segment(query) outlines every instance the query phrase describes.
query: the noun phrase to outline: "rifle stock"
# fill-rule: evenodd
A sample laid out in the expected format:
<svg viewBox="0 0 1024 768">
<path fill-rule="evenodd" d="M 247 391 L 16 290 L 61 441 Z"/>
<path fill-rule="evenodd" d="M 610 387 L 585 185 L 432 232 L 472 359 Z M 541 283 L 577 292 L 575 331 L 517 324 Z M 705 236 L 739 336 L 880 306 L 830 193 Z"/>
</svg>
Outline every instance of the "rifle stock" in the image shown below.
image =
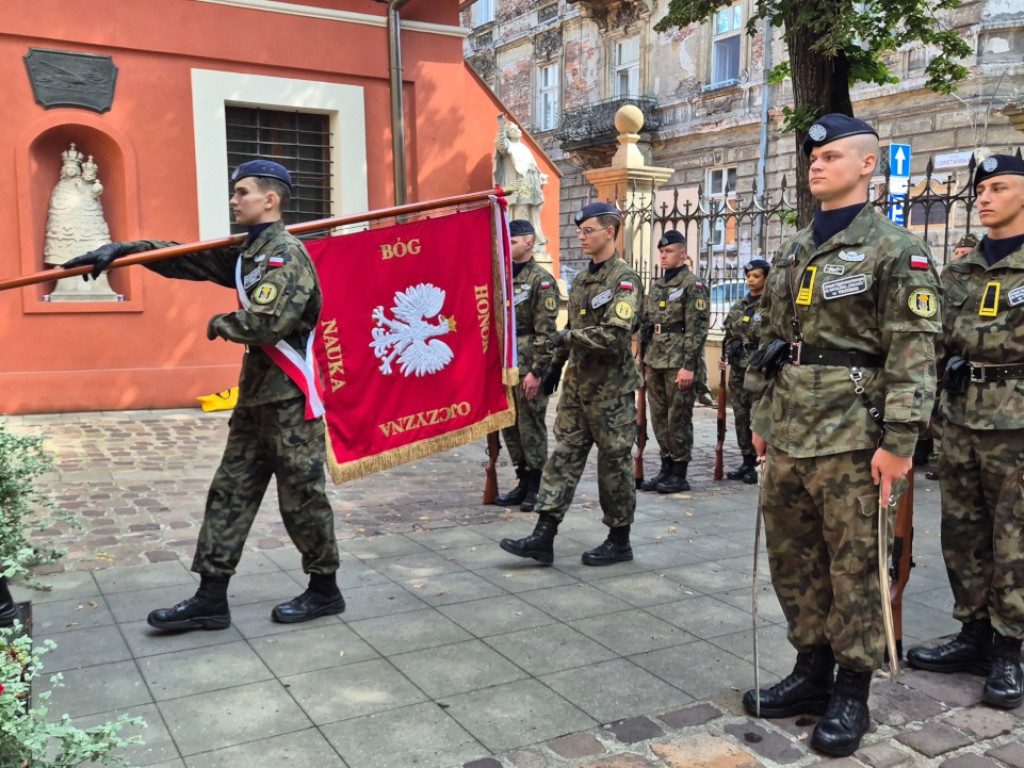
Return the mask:
<svg viewBox="0 0 1024 768">
<path fill-rule="evenodd" d="M 713 470 L 713 480 L 717 481 L 723 479 L 723 452 L 726 433 L 726 415 L 727 391 L 726 370 L 721 370 L 718 398 L 717 433 L 717 438 L 714 469 Z"/>
<path fill-rule="evenodd" d="M 485 505 L 492 504 L 498 496 L 498 490 L 496 468 L 497 459 L 500 449 L 499 433 L 496 431 L 487 434 L 487 449 L 488 461 L 485 468 L 485 486 L 482 503 Z"/>
<path fill-rule="evenodd" d="M 914 491 L 914 471 L 913 466 L 907 474 L 908 488 L 898 502 L 893 533 L 894 537 L 890 571 L 890 597 L 896 641 L 896 653 L 902 658 L 902 610 L 903 594 L 910 577 L 910 571 L 915 565 L 912 558 Z"/>
<path fill-rule="evenodd" d="M 646 383 L 638 391 L 637 420 L 637 436 L 636 441 L 637 449 L 634 455 L 634 479 L 636 489 L 640 489 L 645 479 L 644 474 L 643 454 L 647 443 L 647 428 Z M 645 373 L 644 366 L 641 364 L 641 374 Z"/>
</svg>

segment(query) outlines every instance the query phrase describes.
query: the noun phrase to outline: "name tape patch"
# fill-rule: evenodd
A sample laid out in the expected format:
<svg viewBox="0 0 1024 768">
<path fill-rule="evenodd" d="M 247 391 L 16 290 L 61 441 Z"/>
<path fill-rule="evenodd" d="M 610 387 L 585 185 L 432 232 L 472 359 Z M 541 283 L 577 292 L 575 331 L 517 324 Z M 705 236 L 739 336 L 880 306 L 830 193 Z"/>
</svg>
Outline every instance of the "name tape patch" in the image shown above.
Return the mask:
<svg viewBox="0 0 1024 768">
<path fill-rule="evenodd" d="M 856 275 L 839 280 L 830 281 L 822 284 L 822 295 L 825 300 L 831 300 L 857 294 L 862 293 L 868 290 L 868 281 L 866 275 Z"/>
<path fill-rule="evenodd" d="M 612 298 L 612 293 L 611 289 L 608 289 L 596 295 L 591 302 L 591 308 L 596 309 L 608 303 Z"/>
</svg>

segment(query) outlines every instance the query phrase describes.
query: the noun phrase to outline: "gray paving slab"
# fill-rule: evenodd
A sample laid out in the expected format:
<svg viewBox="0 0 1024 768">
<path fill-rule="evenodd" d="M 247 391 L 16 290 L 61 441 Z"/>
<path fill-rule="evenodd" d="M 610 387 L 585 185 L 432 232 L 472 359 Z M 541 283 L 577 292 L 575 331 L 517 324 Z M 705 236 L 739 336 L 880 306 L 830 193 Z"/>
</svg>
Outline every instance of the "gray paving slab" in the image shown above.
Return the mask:
<svg viewBox="0 0 1024 768">
<path fill-rule="evenodd" d="M 542 675 L 538 679 L 600 723 L 616 721 L 639 712 L 665 711 L 688 703 L 693 700 L 677 688 L 627 660 L 621 658 L 589 665 L 585 667 Z"/>
<path fill-rule="evenodd" d="M 33 631 L 38 634 L 48 635 L 76 629 L 113 625 L 115 621 L 103 597 L 98 594 L 88 599 L 74 599 L 43 603 L 33 602 L 32 618 L 33 622 Z"/>
<path fill-rule="evenodd" d="M 422 702 L 428 697 L 386 660 L 375 659 L 326 670 L 319 670 L 280 678 L 290 695 L 317 726 Z"/>
<path fill-rule="evenodd" d="M 346 610 L 343 616 L 346 621 L 353 621 L 390 615 L 406 611 L 420 610 L 428 606 L 416 594 L 389 580 L 384 582 L 345 590 Z"/>
<path fill-rule="evenodd" d="M 123 637 L 134 657 L 138 657 L 200 649 L 221 644 L 239 641 L 243 638 L 236 626 L 231 626 L 224 630 L 187 632 L 164 632 L 152 628 L 144 621 L 123 622 L 119 624 Z M 236 611 L 232 616 L 234 621 L 238 615 Z"/>
<path fill-rule="evenodd" d="M 417 531 L 406 535 L 416 543 L 434 551 L 443 551 L 458 548 L 465 548 L 487 543 L 492 543 L 494 541 L 464 526 L 458 526 L 430 531 Z"/>
<path fill-rule="evenodd" d="M 85 668 L 101 664 L 128 660 L 133 657 L 118 626 L 112 624 L 104 626 L 73 629 L 66 632 L 52 634 L 33 631 L 33 636 L 36 642 L 44 638 L 55 642 L 57 647 L 45 655 L 45 669 L 51 673 Z"/>
<path fill-rule="evenodd" d="M 111 594 L 166 587 L 175 584 L 181 584 L 194 590 L 198 583 L 198 576 L 189 570 L 189 564 L 178 560 L 148 564 L 130 568 L 112 568 L 94 572 L 95 581 L 104 594 Z"/>
<path fill-rule="evenodd" d="M 440 606 L 437 610 L 472 634 L 478 637 L 485 637 L 533 627 L 537 627 L 557 622 L 551 616 L 513 595 L 503 595 L 495 597 L 451 605 Z"/>
<path fill-rule="evenodd" d="M 411 591 L 420 600 L 433 607 L 502 595 L 506 592 L 498 586 L 489 582 L 475 573 L 464 571 L 458 571 L 421 579 L 410 579 L 400 582 L 401 586 Z"/>
<path fill-rule="evenodd" d="M 188 650 L 139 658 L 138 663 L 154 700 L 158 701 L 238 686 L 242 682 L 257 682 L 271 679 L 273 674 L 247 642 L 239 641 L 211 646 L 198 653 Z"/>
<path fill-rule="evenodd" d="M 390 656 L 389 661 L 412 682 L 432 699 L 443 699 L 450 696 L 528 678 L 528 673 L 479 639 Z"/>
<path fill-rule="evenodd" d="M 648 671 L 656 677 L 676 687 L 696 700 L 722 697 L 724 693 L 734 689 L 740 691 L 753 687 L 753 668 L 748 661 L 732 654 L 707 641 L 700 640 L 675 648 L 662 649 L 630 656 L 629 660 Z M 772 684 L 777 680 L 764 680 L 761 685 Z"/>
<path fill-rule="evenodd" d="M 664 603 L 677 601 L 682 595 L 683 587 L 675 581 L 655 572 L 642 573 L 611 577 L 594 583 L 595 588 L 605 592 L 635 607 L 644 607 Z"/>
<path fill-rule="evenodd" d="M 196 754 L 187 758 L 187 768 L 280 768 L 286 766 L 317 768 L 349 768 L 319 729 L 309 729 L 251 741 L 239 745 Z"/>
<path fill-rule="evenodd" d="M 502 551 L 502 559 L 498 564 L 473 570 L 477 575 L 507 592 L 514 593 L 530 591 L 551 587 L 567 586 L 576 583 L 576 580 L 559 569 L 539 564 L 534 561 L 514 557 Z"/>
<path fill-rule="evenodd" d="M 372 567 L 392 580 L 403 583 L 413 580 L 420 580 L 448 573 L 459 572 L 465 570 L 455 559 L 435 552 L 424 552 L 385 558 L 379 558 L 369 561 Z"/>
<path fill-rule="evenodd" d="M 361 560 L 374 560 L 396 556 L 430 552 L 429 548 L 403 535 L 396 534 L 339 541 L 339 547 L 346 553 Z"/>
<path fill-rule="evenodd" d="M 440 646 L 471 639 L 472 635 L 453 621 L 430 608 L 405 612 L 396 615 L 348 622 L 348 627 L 358 634 L 362 639 L 379 653 L 386 656 Z"/>
<path fill-rule="evenodd" d="M 151 703 L 152 699 L 143 678 L 134 661 L 120 661 L 64 671 L 62 685 L 52 688 L 52 695 L 47 704 L 49 711 L 56 715 L 66 714 L 74 718 L 109 711 L 126 711 L 135 706 Z M 45 687 L 37 686 L 34 695 Z"/>
<path fill-rule="evenodd" d="M 750 613 L 711 596 L 701 595 L 670 603 L 665 603 L 648 607 L 648 612 L 702 639 L 707 639 L 743 630 L 751 626 L 751 618 Z"/>
<path fill-rule="evenodd" d="M 694 640 L 694 635 L 657 617 L 643 609 L 629 609 L 614 614 L 577 620 L 569 623 L 573 628 L 622 656 L 662 648 L 685 644 Z"/>
<path fill-rule="evenodd" d="M 565 624 L 556 623 L 548 625 L 487 637 L 487 644 L 533 676 L 584 666 L 615 658 L 617 653 Z"/>
<path fill-rule="evenodd" d="M 75 727 L 86 729 L 105 723 L 117 721 L 121 716 L 132 717 L 140 717 L 146 723 L 144 727 L 123 726 L 118 734 L 121 739 L 136 736 L 142 739 L 142 743 L 135 744 L 123 750 L 117 751 L 118 755 L 126 759 L 129 765 L 141 767 L 178 759 L 178 751 L 169 733 L 155 704 L 146 704 L 132 707 L 126 710 L 122 709 L 74 718 L 73 723 Z"/>
<path fill-rule="evenodd" d="M 379 654 L 346 625 L 336 620 L 302 625 L 287 632 L 251 638 L 247 641 L 275 676 L 282 677 L 316 670 L 329 669 L 378 658 Z"/>
<path fill-rule="evenodd" d="M 488 753 L 480 743 L 441 708 L 431 701 L 409 707 L 378 713 L 324 726 L 322 732 L 351 768 L 449 768 Z"/>
<path fill-rule="evenodd" d="M 445 698 L 446 712 L 488 749 L 494 752 L 509 750 L 595 727 L 598 722 L 543 684 L 535 680 L 525 680 Z"/>
<path fill-rule="evenodd" d="M 612 613 L 629 608 L 629 604 L 590 584 L 576 582 L 576 584 L 518 593 L 519 597 L 534 606 L 546 612 L 561 621 L 569 621 Z"/>
<path fill-rule="evenodd" d="M 739 572 L 715 562 L 703 562 L 695 564 L 666 569 L 661 572 L 666 576 L 694 590 L 708 594 L 725 591 L 730 591 L 740 587 L 750 587 L 751 580 Z"/>
<path fill-rule="evenodd" d="M 246 743 L 273 736 L 307 730 L 312 726 L 310 719 L 282 687 L 272 680 L 161 701 L 157 706 L 181 755 L 185 757 Z"/>
</svg>

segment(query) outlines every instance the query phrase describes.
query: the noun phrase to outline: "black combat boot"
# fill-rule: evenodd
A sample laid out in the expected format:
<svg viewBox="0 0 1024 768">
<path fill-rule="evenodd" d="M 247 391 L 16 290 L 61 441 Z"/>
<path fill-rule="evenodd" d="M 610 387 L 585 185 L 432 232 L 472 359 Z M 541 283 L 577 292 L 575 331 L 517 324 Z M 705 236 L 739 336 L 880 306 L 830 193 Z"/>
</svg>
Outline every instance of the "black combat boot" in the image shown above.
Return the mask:
<svg viewBox="0 0 1024 768">
<path fill-rule="evenodd" d="M 812 747 L 831 756 L 848 756 L 855 752 L 859 747 L 862 736 L 868 730 L 870 718 L 867 704 L 872 673 L 854 671 L 840 666 L 837 674 L 833 693 L 825 712 L 814 729 L 811 741 Z"/>
<path fill-rule="evenodd" d="M 785 678 L 773 686 L 759 691 L 760 707 L 760 718 L 781 718 L 804 714 L 820 715 L 825 712 L 833 691 L 835 659 L 830 646 L 819 646 L 808 652 L 798 654 L 793 671 Z M 752 715 L 757 715 L 757 692 L 749 689 L 744 695 L 742 701 L 745 710 Z"/>
<path fill-rule="evenodd" d="M 345 601 L 337 585 L 336 572 L 327 574 L 309 573 L 309 586 L 302 594 L 287 602 L 275 606 L 272 610 L 271 617 L 275 623 L 298 623 L 308 621 L 323 616 L 339 614 L 345 610 Z"/>
<path fill-rule="evenodd" d="M 609 529 L 608 539 L 600 545 L 582 554 L 582 563 L 591 566 L 605 566 L 620 562 L 633 560 L 633 553 L 629 541 L 630 525 L 626 525 Z"/>
<path fill-rule="evenodd" d="M 530 512 L 534 511 L 537 500 L 542 474 L 542 470 L 526 470 L 524 479 L 526 491 L 523 499 L 520 505 L 520 510 Z"/>
<path fill-rule="evenodd" d="M 515 470 L 518 481 L 517 485 L 509 491 L 496 497 L 493 503 L 499 506 L 504 506 L 508 507 L 521 505 L 526 495 L 527 491 L 525 484 L 526 471 L 522 465 L 518 465 Z"/>
<path fill-rule="evenodd" d="M 996 633 L 992 641 L 991 664 L 991 671 L 985 684 L 982 699 L 986 704 L 1003 709 L 1013 709 L 1024 703 L 1024 673 L 1021 666 L 1021 656 L 1022 640 L 1014 638 L 1005 637 Z"/>
<path fill-rule="evenodd" d="M 752 455 L 748 455 L 744 454 L 742 464 L 738 466 L 733 470 L 726 473 L 726 477 L 731 480 L 745 480 L 748 473 L 756 469 L 756 457 Z M 756 474 L 755 481 L 756 483 Z"/>
<path fill-rule="evenodd" d="M 656 489 L 659 494 L 669 494 L 691 490 L 686 478 L 687 472 L 688 462 L 682 461 L 672 461 L 671 473 L 658 483 Z"/>
<path fill-rule="evenodd" d="M 0 575 L 0 627 L 7 627 L 12 626 L 14 622 L 19 616 L 19 611 L 8 588 L 6 577 Z"/>
<path fill-rule="evenodd" d="M 649 479 L 644 481 L 640 486 L 640 490 L 647 492 L 652 492 L 657 490 L 658 484 L 664 480 L 671 473 L 673 462 L 670 457 L 662 456 L 661 461 L 661 467 L 659 472 Z"/>
<path fill-rule="evenodd" d="M 959 634 L 949 642 L 933 648 L 918 647 L 910 649 L 907 654 L 907 660 L 910 666 L 920 669 L 943 673 L 966 671 L 977 675 L 988 676 L 992 668 L 992 660 L 991 656 L 993 637 L 993 631 L 989 619 L 984 619 L 964 623 Z"/>
<path fill-rule="evenodd" d="M 558 521 L 548 515 L 541 513 L 532 534 L 524 538 L 517 540 L 506 538 L 501 540 L 500 547 L 505 551 L 520 557 L 534 559 L 543 564 L 549 564 L 553 562 L 553 541 L 557 533 Z"/>
<path fill-rule="evenodd" d="M 219 630 L 228 628 L 230 624 L 230 615 L 227 599 L 227 589 L 230 576 L 212 576 L 202 575 L 200 585 L 194 596 L 177 604 L 171 608 L 157 609 L 149 614 L 147 621 L 150 626 L 161 630 L 184 631 L 196 629 Z"/>
</svg>

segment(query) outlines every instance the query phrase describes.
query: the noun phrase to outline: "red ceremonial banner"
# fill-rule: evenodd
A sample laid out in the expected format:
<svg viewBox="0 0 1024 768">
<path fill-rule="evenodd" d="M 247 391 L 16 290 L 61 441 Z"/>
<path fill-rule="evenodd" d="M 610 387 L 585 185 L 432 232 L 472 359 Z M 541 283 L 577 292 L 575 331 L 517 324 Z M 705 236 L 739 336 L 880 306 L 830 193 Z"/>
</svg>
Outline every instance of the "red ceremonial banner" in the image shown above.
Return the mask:
<svg viewBox="0 0 1024 768">
<path fill-rule="evenodd" d="M 515 422 L 514 403 L 509 386 L 514 383 L 514 323 L 509 323 L 507 293 L 510 279 L 505 211 L 496 198 L 489 206 L 306 243 L 317 269 L 325 298 L 314 350 L 324 378 L 329 470 L 336 484 L 467 443 Z"/>
</svg>

